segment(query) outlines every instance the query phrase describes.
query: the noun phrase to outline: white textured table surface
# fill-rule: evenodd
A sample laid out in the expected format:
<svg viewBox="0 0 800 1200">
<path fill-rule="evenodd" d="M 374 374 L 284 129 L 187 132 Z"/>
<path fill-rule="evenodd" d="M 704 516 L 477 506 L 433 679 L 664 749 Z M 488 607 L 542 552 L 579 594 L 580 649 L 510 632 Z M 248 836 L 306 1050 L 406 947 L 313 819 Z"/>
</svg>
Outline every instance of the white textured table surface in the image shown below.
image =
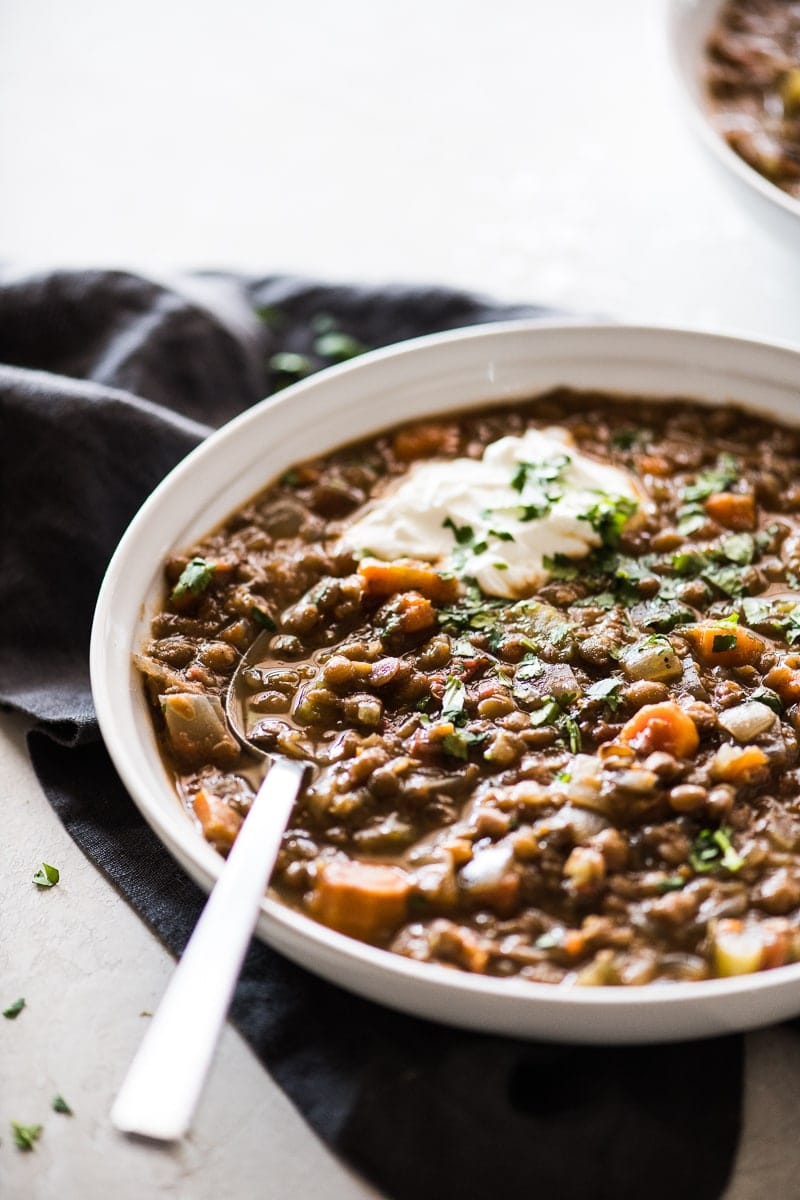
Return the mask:
<svg viewBox="0 0 800 1200">
<path fill-rule="evenodd" d="M 413 0 L 400 6 L 357 0 L 279 4 L 274 0 L 148 0 L 110 5 L 100 0 L 4 0 L 0 19 L 0 259 L 28 264 L 132 266 L 162 275 L 177 267 L 206 266 L 298 271 L 330 278 L 445 282 L 580 311 L 800 339 L 797 256 L 752 223 L 696 148 L 681 119 L 666 62 L 660 4 L 646 0 L 499 1 Z M 169 957 L 68 839 L 28 768 L 21 721 L 7 715 L 0 723 L 0 771 L 5 823 L 0 892 L 3 1003 L 25 994 L 29 1007 L 0 1030 L 0 1131 L 12 1120 L 47 1124 L 34 1154 L 22 1155 L 0 1134 L 0 1194 L 14 1200 L 176 1197 L 184 1200 L 315 1195 L 344 1200 L 372 1194 L 321 1146 L 239 1039 L 226 1029 L 193 1135 L 179 1150 L 161 1151 L 123 1140 L 108 1127 L 108 1105 L 171 968 Z M 794 1133 L 800 1048 L 778 1030 L 749 1036 L 747 1124 L 729 1200 L 797 1195 L 800 1147 Z M 29 882 L 42 859 L 60 865 L 63 883 L 41 894 Z M 52 1094 L 62 1091 L 77 1112 L 73 1121 L 49 1111 Z"/>
</svg>

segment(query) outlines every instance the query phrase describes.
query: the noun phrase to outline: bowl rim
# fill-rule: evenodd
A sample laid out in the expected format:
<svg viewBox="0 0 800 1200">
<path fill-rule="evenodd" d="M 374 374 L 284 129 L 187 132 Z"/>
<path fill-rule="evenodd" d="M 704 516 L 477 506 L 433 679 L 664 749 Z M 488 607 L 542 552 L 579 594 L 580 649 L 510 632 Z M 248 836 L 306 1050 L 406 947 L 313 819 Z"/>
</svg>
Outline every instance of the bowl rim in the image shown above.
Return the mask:
<svg viewBox="0 0 800 1200">
<path fill-rule="evenodd" d="M 555 318 L 528 318 L 466 327 L 413 339 L 369 352 L 353 361 L 328 368 L 261 401 L 217 430 L 179 462 L 156 487 L 131 521 L 109 563 L 98 597 L 91 637 L 90 672 L 97 717 L 103 739 L 120 777 L 140 812 L 164 846 L 206 892 L 218 878 L 225 861 L 192 829 L 176 795 L 173 814 L 143 790 L 137 771 L 136 756 L 123 739 L 114 710 L 114 695 L 123 685 L 108 674 L 107 642 L 114 619 L 114 598 L 126 572 L 132 545 L 177 487 L 217 454 L 218 448 L 266 419 L 274 410 L 356 374 L 379 373 L 388 365 L 424 353 L 475 342 L 498 342 L 510 335 L 535 338 L 550 335 L 592 339 L 623 338 L 628 342 L 678 339 L 688 351 L 692 345 L 744 353 L 742 358 L 765 356 L 775 364 L 782 357 L 800 382 L 800 349 L 788 342 L 658 324 L 636 325 Z M 633 1013 L 659 1005 L 670 1010 L 695 1003 L 710 1010 L 725 997 L 745 997 L 764 990 L 797 992 L 800 1007 L 800 963 L 743 976 L 682 983 L 656 983 L 615 988 L 564 987 L 521 979 L 478 976 L 431 963 L 421 963 L 343 936 L 266 895 L 256 932 L 262 939 L 318 974 L 325 971 L 295 954 L 289 943 L 294 936 L 314 946 L 321 956 L 406 983 L 434 995 L 444 984 L 450 992 L 468 994 L 492 1004 L 524 1002 L 550 1011 L 583 1010 Z M 785 389 L 793 385 L 776 371 L 750 375 L 730 362 L 720 369 Z M 674 349 L 665 356 L 645 355 L 641 362 L 680 369 Z M 519 1036 L 558 1037 L 558 1033 L 515 1029 Z M 477 1027 L 454 1011 L 451 1024 Z M 339 978 L 339 985 L 371 995 L 345 978 Z M 662 1040 L 703 1034 L 666 1032 Z M 408 1004 L 388 998 L 381 1002 L 408 1010 Z M 652 1035 L 641 1039 L 633 1033 L 618 1040 L 654 1040 Z M 486 1027 L 508 1032 L 512 1030 L 488 1021 Z M 377 428 L 389 428 L 398 422 L 384 419 Z M 126 630 L 132 648 L 136 627 Z M 731 1029 L 747 1028 L 747 1022 L 735 1021 Z M 740 406 L 747 409 L 746 398 L 735 397 Z M 428 1016 L 424 1004 L 414 1011 Z M 600 391 L 616 390 L 600 384 Z M 493 401 L 477 400 L 475 406 Z"/>
<path fill-rule="evenodd" d="M 695 133 L 716 159 L 744 185 L 794 219 L 800 222 L 800 201 L 766 178 L 736 153 L 714 126 L 700 98 L 704 93 L 703 81 L 698 69 L 703 43 L 713 20 L 726 0 L 708 0 L 709 18 L 704 27 L 702 40 L 692 39 L 692 48 L 698 62 L 687 61 L 682 37 L 691 11 L 700 7 L 702 0 L 667 0 L 668 56 L 672 72 L 684 111 Z"/>
</svg>

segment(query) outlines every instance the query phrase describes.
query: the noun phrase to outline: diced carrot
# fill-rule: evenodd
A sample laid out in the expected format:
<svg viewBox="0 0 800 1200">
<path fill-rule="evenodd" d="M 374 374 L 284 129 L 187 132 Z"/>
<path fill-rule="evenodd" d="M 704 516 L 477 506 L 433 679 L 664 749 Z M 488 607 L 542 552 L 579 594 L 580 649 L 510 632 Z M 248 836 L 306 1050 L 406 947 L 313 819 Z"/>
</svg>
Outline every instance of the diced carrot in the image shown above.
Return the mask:
<svg viewBox="0 0 800 1200">
<path fill-rule="evenodd" d="M 717 751 L 710 764 L 711 779 L 741 785 L 751 782 L 768 763 L 767 755 L 758 746 L 737 747 L 724 743 Z"/>
<path fill-rule="evenodd" d="M 388 629 L 406 634 L 428 630 L 436 625 L 436 615 L 431 602 L 417 591 L 409 591 L 398 595 L 380 610 L 378 621 L 384 618 Z"/>
<path fill-rule="evenodd" d="M 378 598 L 414 590 L 439 605 L 453 603 L 458 596 L 459 588 L 458 580 L 453 576 L 442 575 L 427 563 L 406 559 L 388 562 L 366 557 L 359 562 L 358 573 L 364 584 L 366 596 Z"/>
<path fill-rule="evenodd" d="M 561 948 L 571 957 L 578 957 L 583 953 L 586 947 L 586 936 L 579 930 L 570 930 L 565 934 Z"/>
<path fill-rule="evenodd" d="M 705 508 L 710 517 L 724 527 L 736 531 L 744 531 L 756 529 L 756 510 L 754 498 L 751 494 L 742 494 L 727 492 L 713 493 L 705 502 Z"/>
<path fill-rule="evenodd" d="M 761 923 L 760 929 L 764 940 L 761 969 L 771 969 L 785 964 L 789 959 L 792 947 L 792 938 L 791 929 L 787 922 L 780 920 L 769 919 Z"/>
<path fill-rule="evenodd" d="M 347 935 L 370 941 L 375 941 L 391 932 L 406 918 L 410 888 L 410 881 L 406 872 L 394 866 L 335 860 L 325 864 L 318 873 L 314 889 L 309 901 L 309 909 L 321 922 Z"/>
<path fill-rule="evenodd" d="M 643 706 L 623 727 L 619 737 L 637 750 L 649 753 L 656 751 L 665 751 L 679 758 L 690 758 L 696 751 L 700 742 L 697 728 L 691 717 L 674 702 L 665 702 Z"/>
<path fill-rule="evenodd" d="M 672 464 L 664 457 L 659 455 L 641 454 L 636 458 L 637 468 L 640 473 L 653 475 L 659 477 L 667 477 L 672 474 L 673 468 Z"/>
<path fill-rule="evenodd" d="M 681 627 L 680 632 L 689 644 L 697 661 L 703 666 L 724 666 L 737 667 L 758 662 L 765 651 L 766 644 L 763 638 L 744 627 L 723 622 Z"/>
<path fill-rule="evenodd" d="M 800 669 L 792 668 L 784 664 L 772 668 L 764 678 L 764 685 L 777 693 L 784 705 L 788 707 L 800 701 Z"/>
<path fill-rule="evenodd" d="M 204 836 L 210 842 L 221 852 L 227 852 L 231 847 L 243 822 L 242 816 L 237 812 L 222 798 L 200 789 L 195 796 L 193 802 L 194 813 L 200 822 Z"/>
<path fill-rule="evenodd" d="M 454 453 L 458 445 L 458 429 L 454 423 L 432 422 L 421 422 L 406 427 L 395 434 L 393 440 L 393 449 L 397 458 L 404 462 L 410 462 L 418 459 Z"/>
</svg>

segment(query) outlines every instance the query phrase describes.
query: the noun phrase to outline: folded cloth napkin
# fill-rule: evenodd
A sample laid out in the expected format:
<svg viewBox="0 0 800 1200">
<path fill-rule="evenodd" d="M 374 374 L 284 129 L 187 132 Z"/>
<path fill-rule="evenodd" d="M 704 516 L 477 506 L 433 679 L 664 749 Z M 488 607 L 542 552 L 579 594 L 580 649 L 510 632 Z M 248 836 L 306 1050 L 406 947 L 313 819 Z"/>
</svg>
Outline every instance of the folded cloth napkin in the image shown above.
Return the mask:
<svg viewBox="0 0 800 1200">
<path fill-rule="evenodd" d="M 337 287 L 285 277 L 254 279 L 209 273 L 160 282 L 120 272 L 59 273 L 33 276 L 0 275 L 0 388 L 3 535 L 0 580 L 0 701 L 31 716 L 30 753 L 46 794 L 76 842 L 174 953 L 183 949 L 204 899 L 148 829 L 118 780 L 98 734 L 88 681 L 88 643 L 93 606 L 104 568 L 129 519 L 162 476 L 207 433 L 293 376 L 359 350 L 430 332 L 516 316 L 546 315 L 541 308 L 498 306 L 476 296 L 441 289 Z M 553 1046 L 458 1031 L 390 1011 L 330 985 L 253 943 L 231 1008 L 233 1022 L 318 1133 L 389 1197 L 401 1200 L 557 1197 L 561 1200 L 670 1200 L 720 1197 L 730 1171 L 739 1135 L 743 1047 L 738 1036 L 690 1044 L 632 1048 Z"/>
</svg>

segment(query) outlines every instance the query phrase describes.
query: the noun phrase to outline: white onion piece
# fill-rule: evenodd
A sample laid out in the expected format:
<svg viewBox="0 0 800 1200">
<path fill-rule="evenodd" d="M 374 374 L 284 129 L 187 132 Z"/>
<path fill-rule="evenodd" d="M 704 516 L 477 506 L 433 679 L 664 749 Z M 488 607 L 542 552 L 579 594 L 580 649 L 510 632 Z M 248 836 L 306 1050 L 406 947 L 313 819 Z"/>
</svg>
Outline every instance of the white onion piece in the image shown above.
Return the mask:
<svg viewBox="0 0 800 1200">
<path fill-rule="evenodd" d="M 227 727 L 221 702 L 218 696 L 187 692 L 165 695 L 161 699 L 165 721 L 170 742 L 179 753 L 199 753 L 207 751 L 224 742 L 234 743 Z"/>
<path fill-rule="evenodd" d="M 776 714 L 767 706 L 757 701 L 751 701 L 723 711 L 718 717 L 718 723 L 740 743 L 750 742 L 757 736 L 771 728 L 776 720 Z"/>
<path fill-rule="evenodd" d="M 497 884 L 507 873 L 513 859 L 513 851 L 511 846 L 501 844 L 478 851 L 472 859 L 461 869 L 459 877 L 460 882 L 466 889 L 479 889 Z"/>
</svg>

